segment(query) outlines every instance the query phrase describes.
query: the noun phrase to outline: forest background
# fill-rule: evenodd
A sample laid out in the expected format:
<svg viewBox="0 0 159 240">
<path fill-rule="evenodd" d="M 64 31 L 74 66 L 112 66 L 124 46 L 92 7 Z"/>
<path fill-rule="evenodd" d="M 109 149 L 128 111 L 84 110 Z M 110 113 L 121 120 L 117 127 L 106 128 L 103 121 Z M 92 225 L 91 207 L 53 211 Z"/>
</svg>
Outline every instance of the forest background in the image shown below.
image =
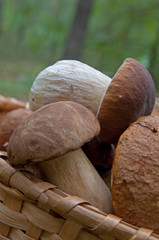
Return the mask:
<svg viewBox="0 0 159 240">
<path fill-rule="evenodd" d="M 159 0 L 61 0 L 27 0 L 23 1 L 19 0 L 0 0 L 0 94 L 14 97 L 24 100 L 28 100 L 28 94 L 31 86 L 38 73 L 48 66 L 62 59 L 75 59 L 87 64 L 112 77 L 126 58 L 131 57 L 141 62 L 150 72 L 154 80 L 158 97 L 159 93 Z"/>
</svg>

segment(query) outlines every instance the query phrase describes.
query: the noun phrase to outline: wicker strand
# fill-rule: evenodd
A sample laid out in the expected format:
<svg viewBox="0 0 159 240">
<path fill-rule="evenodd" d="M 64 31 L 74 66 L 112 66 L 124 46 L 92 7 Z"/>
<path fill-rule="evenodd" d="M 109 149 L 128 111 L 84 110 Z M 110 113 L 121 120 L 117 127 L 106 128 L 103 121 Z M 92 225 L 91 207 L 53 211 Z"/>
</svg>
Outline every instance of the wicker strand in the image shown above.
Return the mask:
<svg viewBox="0 0 159 240">
<path fill-rule="evenodd" d="M 37 239 L 39 239 L 43 231 L 42 229 L 36 226 L 32 223 L 30 221 L 30 223 L 26 232 L 27 236 Z M 45 206 L 45 205 L 38 203 L 37 202 L 37 206 L 38 208 L 36 209 L 40 208 L 42 210 L 46 210 L 44 211 L 49 213 L 50 209 L 50 208 Z"/>
<path fill-rule="evenodd" d="M 0 236 L 0 240 L 8 240 L 10 239 L 3 237 L 1 234 Z"/>
<path fill-rule="evenodd" d="M 142 228 L 140 228 L 135 234 L 134 236 L 129 239 L 130 240 L 148 240 L 151 235 L 153 231 L 153 230 Z"/>
<path fill-rule="evenodd" d="M 27 177 L 10 166 L 7 162 L 0 158 L 0 169 L 5 169 L 4 170 L 5 174 L 0 170 L 0 195 L 1 199 L 0 206 L 0 222 L 9 229 L 9 234 L 7 231 L 5 236 L 1 231 L 3 230 L 0 228 L 1 239 L 6 239 L 8 238 L 14 240 L 34 240 L 32 239 L 49 240 L 55 239 L 62 240 L 72 239 L 66 236 L 71 236 L 71 231 L 74 231 L 72 240 L 96 240 L 100 239 L 107 240 L 113 239 L 128 240 L 159 240 L 159 235 L 154 234 L 150 229 L 139 228 L 123 221 L 114 215 L 107 215 L 96 208 L 90 205 L 84 200 L 78 197 L 70 196 L 57 188 L 54 185 L 46 183 L 36 178 L 31 175 Z M 17 207 L 14 209 L 13 204 Z M 109 239 L 108 233 L 111 235 Z M 6 186 L 7 183 L 10 186 Z"/>
<path fill-rule="evenodd" d="M 55 234 L 52 236 L 52 240 L 64 240 L 57 235 L 57 234 Z"/>
<path fill-rule="evenodd" d="M 11 198 L 7 195 L 6 194 L 3 202 L 4 206 L 6 206 L 10 209 L 16 211 L 18 211 L 19 212 L 21 208 L 22 204 L 22 201 L 17 201 L 16 199 L 12 198 Z M 10 231 L 10 227 L 6 225 L 3 227 L 3 234 L 4 236 L 8 236 L 8 235 Z M 4 232 L 5 230 L 5 234 Z"/>
<path fill-rule="evenodd" d="M 24 196 L 27 198 L 32 199 L 34 201 L 38 199 L 41 195 L 43 193 L 47 190 L 56 188 L 57 187 L 47 182 L 39 182 L 35 184 L 30 186 L 28 190 L 27 188 L 25 192 L 24 191 Z M 35 192 L 35 186 L 37 186 L 38 190 L 39 191 Z"/>
<path fill-rule="evenodd" d="M 107 233 L 111 232 L 115 229 L 122 219 L 118 217 L 111 214 L 108 214 L 101 223 L 98 223 L 100 224 L 89 230 L 96 232 L 94 233 L 100 233 L 101 236 L 102 234 L 103 230 L 105 233 L 105 226 L 107 226 L 106 229 L 107 229 Z"/>
<path fill-rule="evenodd" d="M 77 237 L 82 228 L 82 225 L 78 224 L 77 222 L 73 221 L 72 220 L 68 218 L 65 222 L 60 231 L 58 235 L 62 240 L 75 240 Z"/>
<path fill-rule="evenodd" d="M 75 207 L 75 206 L 80 205 L 84 203 L 89 204 L 88 202 L 76 196 L 66 196 L 66 197 L 61 199 L 52 207 L 54 211 L 58 213 L 59 215 L 63 216 L 68 212 Z"/>
<path fill-rule="evenodd" d="M 39 238 L 41 235 L 43 230 L 42 229 L 35 226 L 31 223 L 30 223 L 26 231 L 26 235 L 33 238 L 38 239 L 39 239 Z"/>
<path fill-rule="evenodd" d="M 30 237 L 20 230 L 18 229 L 14 229 L 12 228 L 11 232 L 9 234 L 10 239 L 19 240 L 37 240 L 34 238 Z"/>
</svg>

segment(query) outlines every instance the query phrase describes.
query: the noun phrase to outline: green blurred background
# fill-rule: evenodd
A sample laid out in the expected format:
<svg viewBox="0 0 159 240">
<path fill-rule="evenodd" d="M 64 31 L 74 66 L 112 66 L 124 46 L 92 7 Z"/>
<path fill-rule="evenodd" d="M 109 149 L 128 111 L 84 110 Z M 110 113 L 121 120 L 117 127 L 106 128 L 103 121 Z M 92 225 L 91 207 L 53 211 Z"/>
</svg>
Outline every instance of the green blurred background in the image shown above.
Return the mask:
<svg viewBox="0 0 159 240">
<path fill-rule="evenodd" d="M 15 97 L 22 100 L 28 100 L 28 96 L 29 90 L 37 74 L 46 67 L 53 64 L 57 61 L 63 59 L 77 59 L 91 66 L 112 77 L 123 62 L 125 58 L 130 57 L 134 58 L 139 61 L 150 71 L 155 83 L 157 94 L 159 93 L 159 80 L 158 76 L 159 70 L 159 0 L 121 0 L 45 0 L 27 0 L 23 1 L 19 0 L 0 0 L 0 94 Z"/>
</svg>

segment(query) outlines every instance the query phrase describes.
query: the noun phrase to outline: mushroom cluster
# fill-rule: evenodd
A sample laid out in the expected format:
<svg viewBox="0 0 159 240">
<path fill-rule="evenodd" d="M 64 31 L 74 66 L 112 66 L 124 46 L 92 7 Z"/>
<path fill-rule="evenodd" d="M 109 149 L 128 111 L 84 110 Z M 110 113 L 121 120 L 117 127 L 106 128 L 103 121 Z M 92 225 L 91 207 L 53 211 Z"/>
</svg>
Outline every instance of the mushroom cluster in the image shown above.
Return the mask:
<svg viewBox="0 0 159 240">
<path fill-rule="evenodd" d="M 8 98 L 1 95 L 0 96 L 0 151 L 6 151 L 7 149 L 8 143 L 11 136 L 14 130 L 21 122 L 32 114 L 32 111 L 28 108 L 28 104 L 24 102 L 18 100 L 14 98 Z"/>
<path fill-rule="evenodd" d="M 29 112 L 26 118 L 21 120 L 14 129 L 8 140 L 7 148 L 7 156 L 10 163 L 15 166 L 26 166 L 30 164 L 41 171 L 43 180 L 45 180 L 52 183 L 62 190 L 72 195 L 82 197 L 94 206 L 107 213 L 114 213 L 127 222 L 140 227 L 152 228 L 157 233 L 159 233 L 159 207 L 158 203 L 159 195 L 159 168 L 158 157 L 159 117 L 156 116 L 155 103 L 156 92 L 153 80 L 149 72 L 141 63 L 136 60 L 128 57 L 119 68 L 112 79 L 99 71 L 83 63 L 73 60 L 65 60 L 59 61 L 53 65 L 46 68 L 40 72 L 34 81 L 29 93 Z"/>
</svg>

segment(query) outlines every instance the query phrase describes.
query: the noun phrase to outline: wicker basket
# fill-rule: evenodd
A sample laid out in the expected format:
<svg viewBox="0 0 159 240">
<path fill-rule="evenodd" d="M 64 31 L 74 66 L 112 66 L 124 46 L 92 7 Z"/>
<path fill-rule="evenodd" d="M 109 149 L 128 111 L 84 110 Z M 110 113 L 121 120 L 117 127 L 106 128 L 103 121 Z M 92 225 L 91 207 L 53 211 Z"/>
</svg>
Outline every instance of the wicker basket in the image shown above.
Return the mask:
<svg viewBox="0 0 159 240">
<path fill-rule="evenodd" d="M 49 183 L 40 180 L 24 170 L 18 170 L 9 165 L 6 158 L 1 153 L 0 164 L 0 240 L 4 239 L 23 240 L 33 240 L 37 239 L 46 240 L 97 240 L 101 239 L 110 240 L 120 239 L 125 240 L 154 240 L 159 239 L 158 235 L 154 234 L 152 230 L 143 228 L 138 228 L 125 222 L 120 218 L 114 215 L 108 215 L 100 211 L 86 202 L 85 200 L 75 196 L 71 196 L 58 189 L 57 187 Z"/>
</svg>

